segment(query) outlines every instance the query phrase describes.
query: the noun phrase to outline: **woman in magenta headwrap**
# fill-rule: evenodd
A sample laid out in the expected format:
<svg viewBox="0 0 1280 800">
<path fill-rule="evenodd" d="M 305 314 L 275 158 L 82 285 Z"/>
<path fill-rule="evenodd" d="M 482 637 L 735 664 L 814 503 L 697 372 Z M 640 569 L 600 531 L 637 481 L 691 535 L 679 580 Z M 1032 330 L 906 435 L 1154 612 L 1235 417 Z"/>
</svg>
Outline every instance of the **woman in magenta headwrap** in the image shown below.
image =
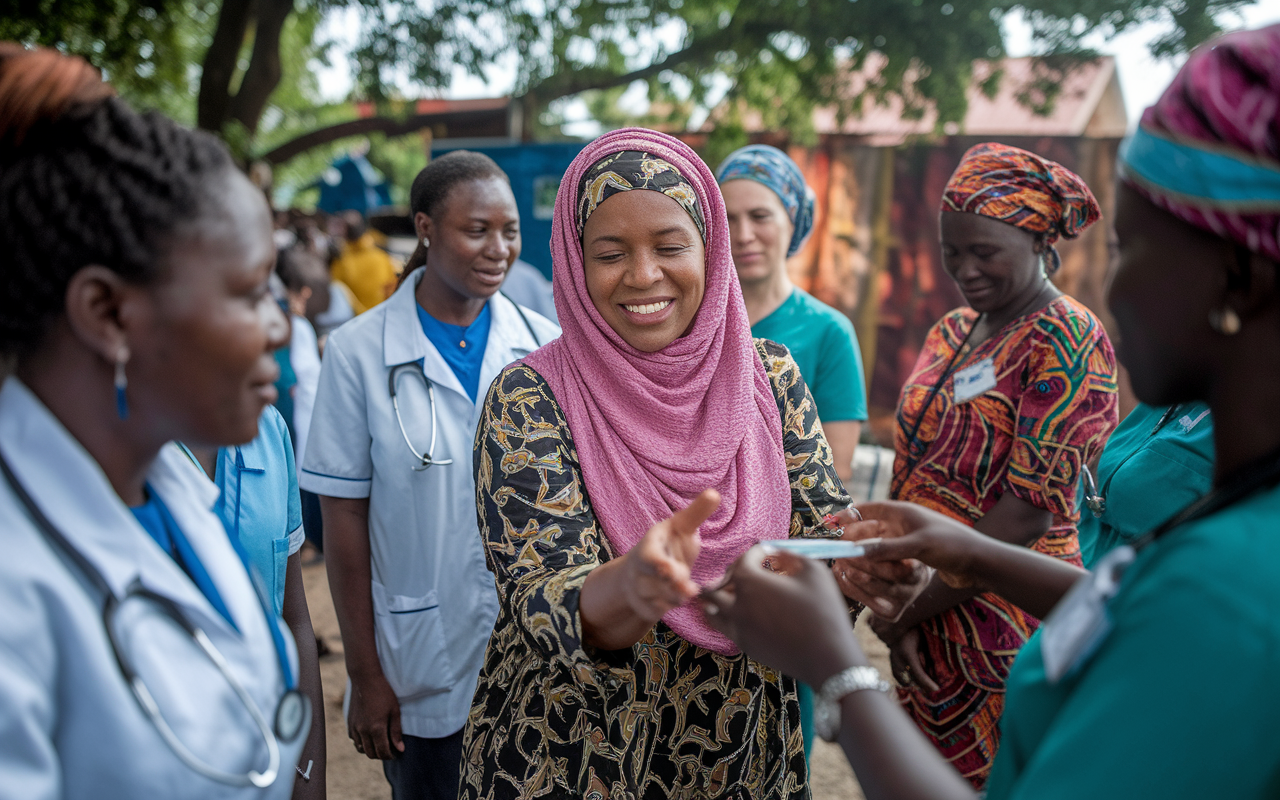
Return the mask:
<svg viewBox="0 0 1280 800">
<path fill-rule="evenodd" d="M 1076 494 L 1082 466 L 1100 452 L 1117 420 L 1116 368 L 1112 348 L 1101 323 L 1086 308 L 1057 290 L 1048 277 L 1060 264 L 1054 243 L 1060 235 L 1072 239 L 1101 215 L 1085 182 L 1058 164 L 1011 146 L 988 142 L 969 149 L 944 190 L 940 222 L 943 263 L 969 304 L 945 316 L 930 332 L 897 408 L 892 498 L 927 506 L 999 540 L 1016 543 L 1079 565 Z M 1018 652 L 1039 621 L 996 596 L 948 587 L 939 579 L 897 620 L 874 619 L 872 628 L 889 645 L 901 701 L 936 747 L 977 789 L 983 786 L 998 745 L 1005 679 Z"/>
<path fill-rule="evenodd" d="M 552 238 L 555 300 L 564 335 L 501 373 L 486 398 L 475 451 L 479 516 L 501 605 L 465 734 L 462 798 L 586 796 L 596 798 L 803 798 L 808 792 L 795 682 L 741 655 L 688 601 L 759 540 L 825 535 L 822 518 L 847 504 L 806 387 L 785 347 L 752 338 L 731 255 L 724 207 L 713 174 L 687 146 L 662 134 L 632 128 L 605 135 L 584 149 L 562 179 Z"/>
</svg>

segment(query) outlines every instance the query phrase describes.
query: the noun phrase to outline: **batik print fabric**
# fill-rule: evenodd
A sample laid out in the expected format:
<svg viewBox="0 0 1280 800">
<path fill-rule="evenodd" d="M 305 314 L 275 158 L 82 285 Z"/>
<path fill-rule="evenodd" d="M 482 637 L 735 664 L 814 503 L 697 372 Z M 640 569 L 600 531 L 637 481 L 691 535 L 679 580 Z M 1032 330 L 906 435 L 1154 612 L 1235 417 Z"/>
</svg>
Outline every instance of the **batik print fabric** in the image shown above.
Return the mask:
<svg viewBox="0 0 1280 800">
<path fill-rule="evenodd" d="M 1079 566 L 1081 562 L 1076 529 L 1076 497 L 1081 467 L 1099 453 L 1117 422 L 1116 366 L 1112 347 L 1098 319 L 1073 299 L 1062 296 L 1044 308 L 1010 322 L 1000 332 L 957 357 L 950 374 L 991 358 L 997 384 L 968 402 L 957 402 L 949 376 L 926 411 L 924 404 L 979 316 L 969 308 L 953 311 L 931 330 L 897 410 L 895 475 L 891 495 L 935 510 L 969 525 L 977 523 L 1006 492 L 1054 514 L 1051 528 L 1032 548 Z M 1038 620 L 996 596 L 985 593 L 921 624 L 927 667 L 941 691 L 931 694 L 914 685 L 899 689 L 900 700 L 930 740 L 975 787 L 982 788 L 998 745 L 1005 681 L 1017 653 L 1038 626 Z M 918 420 L 920 424 L 914 440 L 908 439 Z"/>
<path fill-rule="evenodd" d="M 602 652 L 584 645 L 578 609 L 579 593 L 590 572 L 613 555 L 592 511 L 569 428 L 546 382 L 526 365 L 509 366 L 490 389 L 477 435 L 475 463 L 480 524 L 501 604 L 465 734 L 461 797 L 465 800 L 581 796 L 593 800 L 684 800 L 808 798 L 809 793 L 795 682 L 742 655 L 724 656 L 688 643 L 661 622 L 632 649 Z M 757 339 L 782 419 L 792 503 L 789 535 L 827 537 L 821 517 L 848 505 L 808 391 L 785 347 Z"/>
</svg>

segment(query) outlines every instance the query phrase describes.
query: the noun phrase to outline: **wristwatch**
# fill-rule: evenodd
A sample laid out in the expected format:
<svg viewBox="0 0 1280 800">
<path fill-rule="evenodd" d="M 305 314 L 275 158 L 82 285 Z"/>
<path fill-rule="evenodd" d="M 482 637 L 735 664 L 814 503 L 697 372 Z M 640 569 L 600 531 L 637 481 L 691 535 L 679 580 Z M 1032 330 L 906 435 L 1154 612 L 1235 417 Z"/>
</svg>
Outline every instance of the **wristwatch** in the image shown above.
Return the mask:
<svg viewBox="0 0 1280 800">
<path fill-rule="evenodd" d="M 888 693 L 891 685 L 882 678 L 878 670 L 870 666 L 852 666 L 831 677 L 825 681 L 815 697 L 814 720 L 814 727 L 819 736 L 829 742 L 834 742 L 839 734 L 841 718 L 840 702 L 843 697 L 855 691 L 872 689 Z"/>
</svg>

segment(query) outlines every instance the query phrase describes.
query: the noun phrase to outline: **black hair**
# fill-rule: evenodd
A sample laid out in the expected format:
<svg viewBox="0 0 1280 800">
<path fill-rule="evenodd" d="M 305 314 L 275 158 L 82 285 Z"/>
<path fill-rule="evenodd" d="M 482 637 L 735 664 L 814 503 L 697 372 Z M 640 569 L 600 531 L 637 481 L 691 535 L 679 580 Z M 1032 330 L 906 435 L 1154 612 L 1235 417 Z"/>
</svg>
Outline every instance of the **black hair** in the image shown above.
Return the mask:
<svg viewBox="0 0 1280 800">
<path fill-rule="evenodd" d="M 415 177 L 410 193 L 410 214 L 424 213 L 428 216 L 435 216 L 442 202 L 456 185 L 475 180 L 498 178 L 509 184 L 508 175 L 488 156 L 473 151 L 456 150 L 436 158 Z"/>
<path fill-rule="evenodd" d="M 432 160 L 414 179 L 410 192 L 410 214 L 423 213 L 433 218 L 441 208 L 444 200 L 455 186 L 471 181 L 497 178 L 509 184 L 509 177 L 489 156 L 472 151 L 459 150 L 450 152 Z M 421 241 L 406 262 L 400 277 L 401 284 L 412 271 L 426 263 L 427 248 Z"/>
<path fill-rule="evenodd" d="M 10 108 L 0 115 L 0 239 L 5 245 L 0 265 L 0 352 L 22 355 L 35 348 L 64 309 L 66 288 L 74 274 L 91 263 L 111 269 L 132 283 L 146 283 L 157 278 L 160 250 L 180 224 L 191 220 L 210 191 L 211 180 L 234 165 L 225 147 L 211 135 L 185 128 L 155 112 L 139 114 L 113 95 L 83 61 L 49 51 L 0 46 L 0 109 Z M 63 81 L 54 93 L 47 90 L 50 81 Z"/>
<path fill-rule="evenodd" d="M 296 292 L 307 286 L 314 286 L 317 279 L 327 277 L 323 260 L 308 248 L 305 243 L 299 241 L 279 251 L 277 255 L 276 272 L 288 290 Z"/>
</svg>

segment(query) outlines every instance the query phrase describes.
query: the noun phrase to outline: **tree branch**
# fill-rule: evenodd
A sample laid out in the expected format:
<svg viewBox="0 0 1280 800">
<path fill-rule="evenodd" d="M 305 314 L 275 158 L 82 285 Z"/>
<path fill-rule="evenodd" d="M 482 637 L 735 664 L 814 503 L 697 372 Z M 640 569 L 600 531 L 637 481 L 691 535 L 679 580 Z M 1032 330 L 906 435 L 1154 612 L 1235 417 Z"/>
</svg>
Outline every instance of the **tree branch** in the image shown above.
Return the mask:
<svg viewBox="0 0 1280 800">
<path fill-rule="evenodd" d="M 529 94 L 535 94 L 541 102 L 546 102 L 585 91 L 606 89 L 629 84 L 638 80 L 645 80 L 666 70 L 704 59 L 734 44 L 750 38 L 754 34 L 768 31 L 764 26 L 750 25 L 736 26 L 732 23 L 724 28 L 695 41 L 683 49 L 669 55 L 660 61 L 621 75 L 606 70 L 596 69 L 564 70 L 540 82 L 529 90 Z"/>
<path fill-rule="evenodd" d="M 256 28 L 251 59 L 238 91 L 230 104 L 228 116 L 241 122 L 250 135 L 254 135 L 271 94 L 278 85 L 282 76 L 282 68 L 280 56 L 280 38 L 285 22 L 294 9 L 294 0 L 257 0 Z"/>
<path fill-rule="evenodd" d="M 197 100 L 197 127 L 218 133 L 227 119 L 231 102 L 230 84 L 253 9 L 253 0 L 225 0 L 221 6 L 213 38 L 204 59 Z"/>
</svg>

